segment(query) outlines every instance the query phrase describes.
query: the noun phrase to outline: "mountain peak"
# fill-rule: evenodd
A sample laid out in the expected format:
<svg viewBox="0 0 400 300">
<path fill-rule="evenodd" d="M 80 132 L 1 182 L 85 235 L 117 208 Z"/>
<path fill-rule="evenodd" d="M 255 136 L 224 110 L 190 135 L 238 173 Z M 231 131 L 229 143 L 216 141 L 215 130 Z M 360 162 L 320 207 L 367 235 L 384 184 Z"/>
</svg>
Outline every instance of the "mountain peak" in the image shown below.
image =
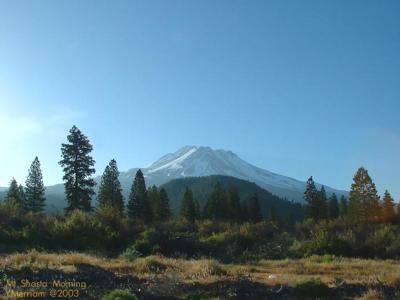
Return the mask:
<svg viewBox="0 0 400 300">
<path fill-rule="evenodd" d="M 197 177 L 213 175 L 223 175 L 251 181 L 266 189 L 276 195 L 298 201 L 303 201 L 303 195 L 305 187 L 305 182 L 271 172 L 257 167 L 243 160 L 232 151 L 221 149 L 213 149 L 207 146 L 201 146 L 187 145 L 172 153 L 166 154 L 146 168 L 142 169 L 148 185 L 161 185 L 173 179 L 177 179 L 187 177 Z M 346 194 L 346 192 L 335 190 L 326 186 L 326 190 L 328 194 L 334 192 L 338 195 Z M 133 176 L 133 172 L 129 172 L 129 178 Z M 128 180 L 127 185 L 131 185 L 131 179 Z"/>
</svg>

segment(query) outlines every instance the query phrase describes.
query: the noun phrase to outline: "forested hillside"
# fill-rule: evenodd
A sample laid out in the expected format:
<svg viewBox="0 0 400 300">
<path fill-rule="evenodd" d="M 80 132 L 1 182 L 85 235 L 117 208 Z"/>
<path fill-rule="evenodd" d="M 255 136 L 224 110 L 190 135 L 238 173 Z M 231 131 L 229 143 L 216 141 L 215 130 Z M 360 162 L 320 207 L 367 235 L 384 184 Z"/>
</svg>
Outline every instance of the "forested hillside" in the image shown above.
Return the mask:
<svg viewBox="0 0 400 300">
<path fill-rule="evenodd" d="M 299 203 L 295 203 L 278 197 L 274 195 L 252 182 L 247 181 L 228 176 L 213 175 L 211 176 L 185 178 L 172 180 L 161 187 L 166 190 L 171 202 L 171 207 L 174 212 L 178 212 L 180 207 L 180 202 L 184 195 L 186 188 L 192 190 L 194 198 L 198 200 L 201 208 L 204 207 L 208 198 L 212 192 L 216 184 L 221 184 L 225 190 L 236 189 L 238 192 L 242 202 L 257 194 L 263 216 L 268 218 L 275 214 L 279 218 L 286 219 L 290 216 L 296 220 L 300 220 L 303 218 L 302 207 Z"/>
</svg>

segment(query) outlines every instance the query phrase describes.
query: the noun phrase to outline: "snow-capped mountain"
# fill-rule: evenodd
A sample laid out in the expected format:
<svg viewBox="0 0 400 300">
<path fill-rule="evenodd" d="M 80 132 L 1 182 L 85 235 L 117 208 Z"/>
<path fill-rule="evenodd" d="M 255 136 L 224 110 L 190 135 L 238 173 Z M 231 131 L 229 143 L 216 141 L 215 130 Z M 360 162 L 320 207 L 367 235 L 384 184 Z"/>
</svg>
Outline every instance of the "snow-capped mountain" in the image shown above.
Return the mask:
<svg viewBox="0 0 400 300">
<path fill-rule="evenodd" d="M 173 153 L 167 154 L 159 159 L 149 166 L 145 168 L 141 168 L 144 174 L 147 185 L 161 185 L 173 179 L 187 177 L 194 177 L 212 175 L 226 175 L 254 182 L 260 186 L 281 197 L 285 197 L 290 200 L 303 201 L 303 195 L 305 188 L 305 182 L 271 172 L 252 165 L 243 160 L 231 151 L 221 150 L 214 150 L 209 147 L 186 146 Z M 129 190 L 133 178 L 138 168 L 134 168 L 126 172 L 121 172 L 120 177 L 121 183 L 125 193 Z M 338 195 L 346 195 L 347 192 L 338 190 L 325 186 L 326 190 L 328 194 L 334 192 Z"/>
<path fill-rule="evenodd" d="M 299 202 L 303 202 L 303 194 L 305 189 L 306 183 L 286 176 L 280 175 L 252 165 L 243 160 L 231 151 L 221 150 L 215 150 L 208 147 L 186 146 L 173 153 L 167 154 L 162 157 L 147 167 L 141 168 L 144 174 L 147 186 L 154 185 L 159 186 L 168 182 L 173 179 L 189 177 L 196 177 L 212 175 L 221 175 L 230 176 L 256 183 L 257 185 L 280 197 Z M 48 209 L 51 210 L 65 206 L 64 185 L 62 184 L 55 185 L 46 187 L 46 196 L 48 200 Z M 121 172 L 119 177 L 125 198 L 127 200 L 129 194 L 133 179 L 138 169 L 138 167 L 125 172 Z M 334 192 L 339 196 L 348 194 L 346 191 L 336 190 L 327 186 L 324 186 L 328 195 Z M 0 199 L 3 198 L 6 192 L 6 187 L 0 193 Z M 95 180 L 99 183 L 101 178 L 96 176 Z M 321 184 L 316 184 L 319 189 Z M 99 185 L 98 183 L 95 188 L 98 189 Z"/>
</svg>

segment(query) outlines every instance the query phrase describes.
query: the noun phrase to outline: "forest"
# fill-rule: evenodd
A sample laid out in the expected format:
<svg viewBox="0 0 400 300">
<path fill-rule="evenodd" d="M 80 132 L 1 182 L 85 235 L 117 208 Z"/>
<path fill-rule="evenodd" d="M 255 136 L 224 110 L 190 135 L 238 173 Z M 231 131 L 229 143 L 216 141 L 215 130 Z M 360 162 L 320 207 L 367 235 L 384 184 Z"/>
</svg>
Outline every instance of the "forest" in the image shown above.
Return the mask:
<svg viewBox="0 0 400 300">
<path fill-rule="evenodd" d="M 318 257 L 325 263 L 354 258 L 361 259 L 398 259 L 400 255 L 400 210 L 388 191 L 380 198 L 373 182 L 366 169 L 361 167 L 357 170 L 350 188 L 349 196 L 338 199 L 335 194 L 327 195 L 324 188 L 317 190 L 313 177 L 309 177 L 304 195 L 304 205 L 293 204 L 298 213 L 284 213 L 271 206 L 267 214 L 261 213 L 261 203 L 256 193 L 246 199 L 241 199 L 238 187 L 234 186 L 227 187 L 216 182 L 203 205 L 194 197 L 192 190 L 186 188 L 177 213 L 171 210 L 169 196 L 164 187 L 147 186 L 142 171 L 138 170 L 132 184 L 129 199 L 124 199 L 118 177 L 119 173 L 116 160 L 111 160 L 104 170 L 98 192 L 95 196 L 93 178 L 95 161 L 90 154 L 93 149 L 89 139 L 74 125 L 61 148 L 62 158 L 59 164 L 63 168 L 66 204 L 64 212 L 57 214 L 47 214 L 44 209 L 46 204 L 45 191 L 39 159 L 35 158 L 31 165 L 24 187 L 12 179 L 4 200 L 0 203 L 0 252 L 4 255 L 16 255 L 12 253 L 29 253 L 37 256 L 41 253 L 81 253 L 109 259 L 123 259 L 127 262 L 137 263 L 149 258 L 160 257 L 164 259 L 191 260 L 213 259 L 217 272 L 225 272 L 217 268 L 219 263 L 241 265 L 254 264 L 262 260 L 303 260 Z M 160 272 L 169 268 L 159 261 L 152 259 L 150 271 Z M 392 289 L 383 293 L 394 293 Z"/>
</svg>

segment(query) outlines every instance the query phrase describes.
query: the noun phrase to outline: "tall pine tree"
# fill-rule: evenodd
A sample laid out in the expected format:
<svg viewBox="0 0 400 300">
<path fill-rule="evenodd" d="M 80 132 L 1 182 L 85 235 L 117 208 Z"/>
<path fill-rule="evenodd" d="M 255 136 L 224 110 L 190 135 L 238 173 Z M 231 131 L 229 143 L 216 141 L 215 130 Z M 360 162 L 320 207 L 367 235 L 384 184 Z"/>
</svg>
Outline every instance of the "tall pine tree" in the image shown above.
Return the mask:
<svg viewBox="0 0 400 300">
<path fill-rule="evenodd" d="M 314 220 L 319 220 L 320 218 L 319 211 L 318 196 L 318 192 L 316 188 L 315 183 L 312 176 L 307 180 L 306 187 L 306 189 L 304 193 L 305 207 L 305 216 Z"/>
<path fill-rule="evenodd" d="M 326 193 L 325 188 L 323 185 L 318 193 L 317 199 L 317 203 L 318 219 L 326 219 L 328 216 L 328 202 Z"/>
<path fill-rule="evenodd" d="M 26 188 L 25 187 L 26 207 L 26 211 L 39 212 L 43 212 L 45 205 L 45 188 L 43 183 L 43 179 L 39 160 L 36 156 L 32 163 L 28 172 L 28 176 L 25 182 Z"/>
<path fill-rule="evenodd" d="M 152 214 L 151 209 L 149 202 L 147 198 L 147 193 L 145 181 L 144 176 L 141 170 L 139 169 L 136 174 L 130 191 L 129 200 L 127 205 L 128 215 L 131 220 L 143 221 L 147 223 L 151 222 L 152 218 Z"/>
<path fill-rule="evenodd" d="M 381 217 L 381 210 L 380 206 L 379 199 L 375 185 L 372 180 L 365 168 L 361 167 L 358 170 L 353 179 L 353 183 L 351 187 L 348 205 L 348 212 L 350 216 L 354 219 L 365 223 L 378 221 Z"/>
<path fill-rule="evenodd" d="M 113 158 L 106 167 L 102 176 L 98 194 L 98 203 L 100 209 L 108 208 L 112 208 L 122 213 L 124 209 L 124 204 L 121 185 L 119 179 L 119 171 L 117 165 L 117 163 Z"/>
<path fill-rule="evenodd" d="M 67 203 L 66 211 L 69 212 L 75 209 L 79 209 L 85 211 L 91 211 L 91 198 L 94 194 L 93 188 L 95 184 L 94 180 L 90 176 L 95 173 L 94 164 L 96 163 L 90 155 L 93 148 L 88 138 L 75 126 L 70 129 L 70 133 L 67 137 L 68 143 L 63 143 L 61 148 L 62 154 L 62 159 L 59 163 L 63 168 L 64 174 L 63 179 L 65 182 L 65 191 Z"/>
<path fill-rule="evenodd" d="M 153 210 L 154 220 L 159 222 L 163 222 L 166 221 L 171 218 L 171 213 L 168 194 L 164 188 L 161 188 L 158 194 L 156 201 L 153 206 Z"/>
<path fill-rule="evenodd" d="M 348 203 L 347 199 L 343 194 L 340 199 L 339 206 L 339 215 L 342 217 L 344 217 L 348 215 Z"/>
<path fill-rule="evenodd" d="M 386 223 L 390 223 L 394 221 L 395 221 L 396 217 L 395 208 L 395 204 L 393 199 L 388 191 L 386 190 L 384 194 L 383 203 L 383 215 L 382 213 L 383 221 Z"/>
<path fill-rule="evenodd" d="M 328 207 L 329 217 L 331 219 L 335 219 L 339 217 L 339 205 L 337 197 L 335 193 L 333 193 L 329 199 L 329 203 Z"/>
<path fill-rule="evenodd" d="M 186 188 L 182 202 L 180 212 L 180 216 L 184 219 L 190 222 L 194 222 L 196 218 L 196 207 L 195 203 L 193 199 L 193 193 L 190 189 Z"/>
<path fill-rule="evenodd" d="M 226 192 L 223 186 L 219 183 L 217 183 L 208 198 L 206 204 L 204 208 L 204 216 L 211 219 L 220 220 L 227 219 L 228 211 L 228 201 Z"/>
</svg>

